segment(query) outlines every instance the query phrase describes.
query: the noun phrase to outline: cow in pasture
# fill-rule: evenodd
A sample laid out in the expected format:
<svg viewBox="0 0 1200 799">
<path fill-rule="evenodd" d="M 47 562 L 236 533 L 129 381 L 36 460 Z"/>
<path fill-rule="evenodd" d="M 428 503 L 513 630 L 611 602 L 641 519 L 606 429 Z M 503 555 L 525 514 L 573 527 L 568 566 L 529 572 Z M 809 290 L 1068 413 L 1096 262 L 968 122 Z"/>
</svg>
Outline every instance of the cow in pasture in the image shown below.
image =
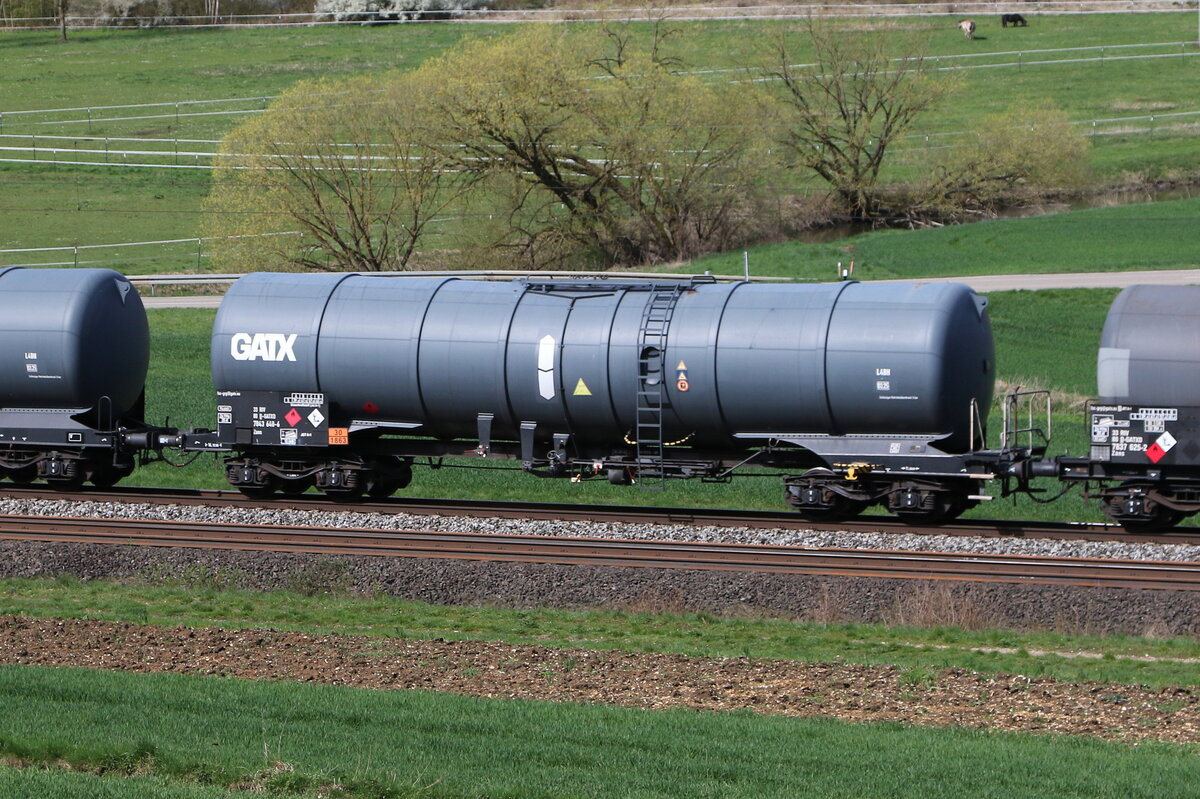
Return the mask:
<svg viewBox="0 0 1200 799">
<path fill-rule="evenodd" d="M 976 26 L 973 20 L 967 19 L 962 19 L 957 24 L 958 28 L 963 31 L 966 38 L 973 40 Z"/>
<path fill-rule="evenodd" d="M 1027 26 L 1027 22 L 1021 14 L 1014 13 L 1010 14 L 1003 14 L 1001 17 L 1002 27 L 1006 28 L 1010 26 L 1016 27 L 1020 26 L 1022 27 Z"/>
</svg>

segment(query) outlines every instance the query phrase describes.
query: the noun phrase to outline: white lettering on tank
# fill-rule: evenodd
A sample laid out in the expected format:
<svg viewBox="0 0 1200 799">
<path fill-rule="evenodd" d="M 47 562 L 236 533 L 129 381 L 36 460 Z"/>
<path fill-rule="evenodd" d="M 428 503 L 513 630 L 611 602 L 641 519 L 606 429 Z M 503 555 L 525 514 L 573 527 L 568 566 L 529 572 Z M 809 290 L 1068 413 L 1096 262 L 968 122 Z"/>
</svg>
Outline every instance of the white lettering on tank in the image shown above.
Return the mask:
<svg viewBox="0 0 1200 799">
<path fill-rule="evenodd" d="M 266 333 L 242 333 L 234 333 L 231 338 L 230 353 L 235 360 L 296 361 L 293 349 L 298 334 Z"/>
</svg>

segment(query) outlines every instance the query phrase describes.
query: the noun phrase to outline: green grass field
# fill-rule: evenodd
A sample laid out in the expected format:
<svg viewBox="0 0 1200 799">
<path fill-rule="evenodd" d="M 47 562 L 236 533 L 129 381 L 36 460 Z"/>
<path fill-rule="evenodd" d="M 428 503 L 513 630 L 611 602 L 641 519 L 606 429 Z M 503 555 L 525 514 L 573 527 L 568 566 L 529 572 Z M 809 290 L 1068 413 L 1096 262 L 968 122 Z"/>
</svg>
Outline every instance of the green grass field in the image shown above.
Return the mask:
<svg viewBox="0 0 1200 799">
<path fill-rule="evenodd" d="M 854 278 L 864 280 L 1000 274 L 1064 273 L 1196 268 L 1200 263 L 1200 197 L 1081 210 L 1028 218 L 991 220 L 975 223 L 912 231 L 894 230 L 873 231 L 825 243 L 788 242 L 749 249 L 750 273 L 759 276 L 784 276 L 823 281 L 836 279 L 838 262 L 846 267 L 854 260 Z M 744 256 L 739 252 L 706 257 L 684 265 L 683 271 L 710 271 L 716 274 L 742 274 Z"/>
<path fill-rule="evenodd" d="M 0 667 L 0 752 L 31 764 L 66 766 L 95 774 L 0 770 L 0 786 L 6 796 L 31 795 L 34 789 L 63 791 L 59 795 L 146 796 L 156 780 L 168 796 L 226 796 L 213 789 L 233 784 L 278 795 L 310 796 L 571 799 L 586 797 L 963 797 L 1182 797 L 1194 795 L 1196 760 L 1190 748 L 1164 745 L 1122 746 L 1087 739 L 1021 736 L 962 730 L 937 730 L 897 725 L 856 725 L 735 713 L 650 712 L 601 706 L 477 699 L 412 691 L 382 692 L 336 687 L 173 675 L 147 675 Z"/>
<path fill-rule="evenodd" d="M 21 146 L 28 136 L 107 136 L 140 139 L 218 139 L 263 102 L 175 108 L 179 102 L 270 96 L 303 78 L 412 67 L 466 37 L 503 35 L 507 27 L 495 25 L 407 25 L 396 26 L 217 31 L 198 30 L 79 31 L 64 45 L 47 32 L 3 32 L 0 37 L 0 135 L 14 137 L 3 144 Z M 1124 117 L 1199 112 L 1200 74 L 1188 44 L 1127 51 L 1166 57 L 1119 62 L 1120 45 L 1176 43 L 1191 21 L 1188 13 L 1039 17 L 1028 28 L 1000 30 L 992 19 L 981 24 L 979 41 L 966 42 L 948 17 L 913 18 L 899 22 L 847 22 L 852 28 L 867 24 L 897 45 L 912 35 L 929 36 L 931 51 L 944 67 L 1012 63 L 1009 67 L 963 70 L 964 91 L 927 118 L 901 150 L 925 147 L 924 136 L 971 130 L 980 118 L 1022 101 L 1052 100 L 1079 122 Z M 200 201 L 209 189 L 207 171 L 0 164 L 1 201 L 0 250 L 192 238 L 198 234 Z M 1193 119 L 1168 117 L 1116 127 L 1154 129 L 1095 137 L 1092 163 L 1102 182 L 1195 176 L 1195 128 L 1172 129 Z M 688 68 L 736 71 L 712 73 L 712 80 L 742 79 L 775 32 L 791 28 L 793 23 L 743 22 L 677 23 L 684 35 L 672 40 Z M 130 273 L 196 270 L 195 247 L 181 246 L 92 251 L 87 257 Z M 1100 57 L 1100 51 L 1032 55 L 1036 49 L 1106 47 L 1104 62 L 1037 64 L 1033 61 Z M 63 253 L 0 254 L 0 264 L 63 261 Z M 799 176 L 781 176 L 783 191 L 803 190 L 812 183 Z M 101 107 L 166 102 L 166 107 L 140 110 Z M 30 115 L 13 112 L 51 109 L 83 109 L 61 113 Z M 912 168 L 907 155 L 896 161 L 897 176 Z M 113 145 L 113 149 L 140 149 L 137 141 Z M 934 263 L 924 268 L 937 270 L 950 266 Z M 878 268 L 893 268 L 879 257 Z M 56 146 L 74 147 L 70 138 Z"/>
</svg>

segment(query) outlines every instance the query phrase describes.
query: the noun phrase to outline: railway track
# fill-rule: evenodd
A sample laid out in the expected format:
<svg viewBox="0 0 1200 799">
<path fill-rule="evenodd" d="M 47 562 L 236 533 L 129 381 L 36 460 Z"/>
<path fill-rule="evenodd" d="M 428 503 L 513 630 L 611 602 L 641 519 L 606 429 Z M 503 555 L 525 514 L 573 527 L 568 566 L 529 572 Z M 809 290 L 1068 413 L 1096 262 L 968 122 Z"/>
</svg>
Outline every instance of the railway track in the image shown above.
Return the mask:
<svg viewBox="0 0 1200 799">
<path fill-rule="evenodd" d="M 762 572 L 860 577 L 1068 585 L 1103 588 L 1200 591 L 1200 564 L 1176 562 L 823 548 L 819 549 L 758 545 L 407 531 L 353 530 L 333 528 L 46 517 L 0 516 L 1 539 L 147 546 L 217 548 L 261 551 L 589 565 Z"/>
<path fill-rule="evenodd" d="M 957 520 L 945 525 L 925 527 L 911 525 L 889 516 L 867 516 L 851 521 L 832 523 L 808 522 L 789 512 L 731 510 L 721 509 L 433 499 L 397 497 L 380 501 L 335 502 L 316 494 L 272 500 L 253 500 L 234 491 L 129 487 L 68 493 L 45 488 L 4 485 L 0 496 L 64 501 L 200 505 L 248 508 L 282 508 L 315 511 L 511 518 L 523 519 L 718 526 L 802 530 L 1011 538 L 1032 538 L 1200 545 L 1200 528 L 1181 528 L 1159 533 L 1129 534 L 1115 524 L 1011 521 L 1001 520 Z"/>
</svg>

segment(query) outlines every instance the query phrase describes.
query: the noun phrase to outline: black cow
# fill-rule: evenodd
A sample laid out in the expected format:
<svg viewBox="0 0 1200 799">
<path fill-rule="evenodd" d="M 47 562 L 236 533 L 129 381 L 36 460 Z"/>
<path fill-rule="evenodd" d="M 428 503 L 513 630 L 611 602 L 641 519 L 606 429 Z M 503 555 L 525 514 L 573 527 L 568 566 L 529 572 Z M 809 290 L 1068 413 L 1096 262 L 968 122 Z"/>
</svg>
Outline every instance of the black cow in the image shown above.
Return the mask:
<svg viewBox="0 0 1200 799">
<path fill-rule="evenodd" d="M 1006 28 L 1011 25 L 1015 27 L 1020 26 L 1022 27 L 1027 26 L 1027 22 L 1021 14 L 1012 13 L 1014 14 L 1003 14 L 1001 17 L 1002 27 Z"/>
</svg>

